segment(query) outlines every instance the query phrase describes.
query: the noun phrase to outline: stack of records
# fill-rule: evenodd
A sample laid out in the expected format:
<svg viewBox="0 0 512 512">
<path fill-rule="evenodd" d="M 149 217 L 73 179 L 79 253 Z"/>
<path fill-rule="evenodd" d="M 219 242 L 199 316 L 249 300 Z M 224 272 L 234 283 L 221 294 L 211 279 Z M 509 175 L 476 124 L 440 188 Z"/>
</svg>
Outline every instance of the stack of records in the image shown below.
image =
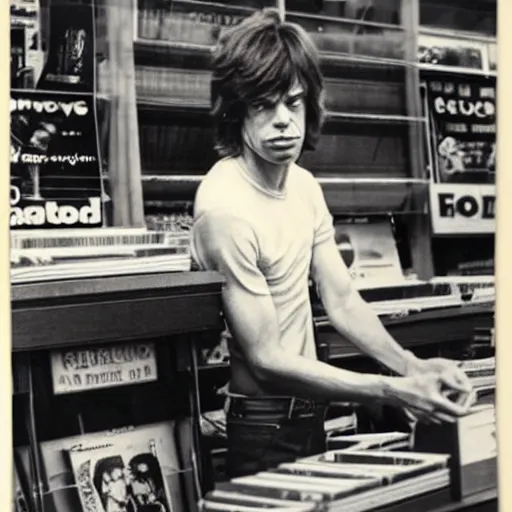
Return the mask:
<svg viewBox="0 0 512 512">
<path fill-rule="evenodd" d="M 495 303 L 495 295 L 494 278 L 490 276 L 474 276 L 465 278 L 449 277 L 436 277 L 429 281 L 423 281 L 415 279 L 398 280 L 394 282 L 368 279 L 354 282 L 364 300 L 369 303 L 377 314 L 382 317 L 391 317 L 413 315 L 417 313 L 442 309 L 452 309 L 470 306 L 479 306 L 483 308 L 493 307 Z M 326 315 L 322 305 L 314 303 L 314 310 L 317 317 L 321 317 Z"/>
<path fill-rule="evenodd" d="M 266 509 L 279 510 L 293 510 L 359 512 L 370 510 L 450 486 L 450 481 L 447 455 L 404 452 L 355 451 L 333 450 L 320 455 L 300 459 L 295 462 L 282 464 L 275 469 L 217 484 L 216 489 L 205 496 L 201 503 L 201 511 L 234 511 Z"/>
<path fill-rule="evenodd" d="M 356 412 L 352 412 L 352 413 L 338 417 L 327 420 L 324 423 L 324 428 L 327 438 L 329 439 L 336 436 L 343 435 L 347 435 L 357 430 L 357 416 Z"/>
<path fill-rule="evenodd" d="M 329 450 L 357 451 L 368 450 L 393 451 L 399 450 L 404 451 L 409 450 L 411 445 L 411 434 L 400 432 L 387 432 L 385 433 L 357 434 L 353 435 L 338 435 L 329 437 L 327 441 Z"/>
<path fill-rule="evenodd" d="M 11 236 L 11 283 L 22 283 L 91 277 L 100 277 L 190 270 L 189 232 L 177 233 L 150 231 L 143 229 L 125 229 L 103 228 L 99 229 L 53 232 L 43 231 L 35 233 L 16 233 Z"/>
<path fill-rule="evenodd" d="M 488 357 L 490 358 L 465 360 L 460 362 L 460 366 L 469 378 L 475 390 L 480 391 L 491 389 L 495 389 L 496 385 L 496 364 L 495 357 Z"/>
</svg>

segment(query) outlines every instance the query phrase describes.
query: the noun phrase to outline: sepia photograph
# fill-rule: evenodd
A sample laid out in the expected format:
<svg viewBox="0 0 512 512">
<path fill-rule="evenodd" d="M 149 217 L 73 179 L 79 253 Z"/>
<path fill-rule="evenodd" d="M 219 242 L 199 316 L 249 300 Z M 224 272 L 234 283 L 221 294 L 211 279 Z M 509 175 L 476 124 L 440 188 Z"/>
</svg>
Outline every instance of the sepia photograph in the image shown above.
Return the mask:
<svg viewBox="0 0 512 512">
<path fill-rule="evenodd" d="M 12 407 L 11 512 L 248 512 L 260 510 L 316 512 L 497 512 L 504 480 L 499 481 L 496 399 L 496 286 L 498 54 L 498 0 L 80 0 L 10 0 L 10 123 L 9 250 Z"/>
</svg>

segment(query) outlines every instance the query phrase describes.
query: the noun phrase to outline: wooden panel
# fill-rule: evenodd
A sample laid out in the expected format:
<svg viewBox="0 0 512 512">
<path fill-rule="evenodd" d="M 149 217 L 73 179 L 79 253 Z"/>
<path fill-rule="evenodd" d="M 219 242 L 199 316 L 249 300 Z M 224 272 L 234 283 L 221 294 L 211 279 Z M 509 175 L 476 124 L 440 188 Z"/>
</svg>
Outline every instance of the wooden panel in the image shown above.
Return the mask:
<svg viewBox="0 0 512 512">
<path fill-rule="evenodd" d="M 13 350 L 30 350 L 77 344 L 81 345 L 120 340 L 147 339 L 185 332 L 221 328 L 220 305 L 220 296 L 217 300 L 207 296 L 190 295 L 192 296 L 91 303 L 83 305 L 65 305 L 49 308 L 23 309 L 12 311 L 12 324 Z"/>
<path fill-rule="evenodd" d="M 495 36 L 497 32 L 497 0 L 472 0 L 471 2 L 456 0 L 429 0 L 420 2 L 420 25 L 425 26 L 452 31 L 471 32 L 484 35 Z"/>
<path fill-rule="evenodd" d="M 328 205 L 333 214 L 351 214 L 358 213 L 365 214 L 369 213 L 386 214 L 390 212 L 409 211 L 408 206 L 412 194 L 423 194 L 427 192 L 426 183 L 416 182 L 406 180 L 388 180 L 358 181 L 358 177 L 354 176 L 344 178 L 342 174 L 340 179 L 331 183 L 322 181 L 322 177 L 318 177 Z M 171 200 L 192 201 L 201 179 L 183 176 L 183 179 L 169 180 L 163 177 L 156 176 L 143 181 L 147 212 L 151 208 L 163 208 L 170 207 Z"/>
<path fill-rule="evenodd" d="M 211 126 L 211 121 L 207 115 L 193 119 L 181 119 L 176 116 L 167 116 L 167 119 L 160 119 L 152 113 L 145 113 L 139 112 L 141 159 L 144 173 L 179 174 L 205 174 L 218 158 L 214 150 L 213 130 Z"/>
<path fill-rule="evenodd" d="M 403 60 L 406 41 L 404 33 L 398 26 L 373 24 L 362 22 L 357 22 L 348 19 L 305 15 L 289 11 L 286 16 L 287 20 L 301 25 L 310 35 L 319 50 L 323 52 L 344 53 Z"/>
<path fill-rule="evenodd" d="M 328 133 L 322 134 L 318 142 L 316 150 L 311 152 L 304 152 L 299 161 L 301 165 L 315 173 L 321 175 L 345 176 L 352 175 L 359 178 L 380 176 L 385 178 L 398 177 L 405 177 L 409 175 L 408 162 L 406 151 L 406 136 L 407 127 L 371 126 L 367 125 L 352 125 L 352 128 L 338 134 L 334 133 L 327 127 Z"/>
<path fill-rule="evenodd" d="M 384 320 L 384 324 L 392 336 L 403 346 L 407 348 L 412 348 L 422 345 L 447 343 L 461 341 L 471 341 L 476 327 L 492 327 L 494 323 L 494 312 L 490 309 L 474 306 L 470 306 L 451 310 L 435 311 L 416 314 L 399 320 Z M 341 336 L 331 327 L 320 327 L 319 332 L 319 339 L 321 343 L 327 343 L 330 347 L 330 354 L 332 358 L 357 356 L 362 353 L 348 341 Z"/>
<path fill-rule="evenodd" d="M 407 199 L 410 193 L 410 187 L 405 183 L 394 183 L 390 182 L 372 183 L 359 183 L 336 184 L 322 184 L 322 187 L 326 201 L 330 210 L 333 215 L 348 213 L 384 213 L 403 210 L 407 202 Z"/>
<path fill-rule="evenodd" d="M 498 503 L 497 490 L 480 493 L 470 498 L 457 502 L 453 501 L 450 494 L 450 489 L 446 488 L 432 493 L 421 495 L 409 500 L 387 506 L 379 509 L 379 512 L 399 512 L 422 511 L 450 512 L 461 511 L 465 510 L 475 512 L 498 512 Z"/>
<path fill-rule="evenodd" d="M 429 280 L 434 275 L 432 254 L 430 241 L 431 237 L 429 218 L 425 214 L 417 213 L 409 218 L 410 248 L 413 269 L 420 279 Z M 427 178 L 425 157 L 424 134 L 424 126 L 417 123 L 411 123 L 408 128 L 408 147 L 411 176 L 417 179 Z M 409 43 L 406 48 L 406 54 L 408 62 L 414 62 L 417 57 L 417 42 L 419 19 L 419 0 L 402 1 L 402 18 L 406 31 Z M 422 115 L 419 78 L 419 70 L 414 66 L 408 66 L 406 70 L 405 83 L 406 105 L 408 116 L 418 116 Z M 424 197 L 414 196 L 411 205 L 413 211 L 419 212 L 425 211 L 426 202 Z"/>
<path fill-rule="evenodd" d="M 43 298 L 45 305 L 50 305 L 52 300 L 58 300 L 64 297 L 75 297 L 105 294 L 123 294 L 123 298 L 127 297 L 127 293 L 133 293 L 137 291 L 148 291 L 152 296 L 160 290 L 167 294 L 174 293 L 188 293 L 209 290 L 214 293 L 219 289 L 223 281 L 220 275 L 214 272 L 179 272 L 174 273 L 121 276 L 69 280 L 13 285 L 11 291 L 12 309 L 18 309 L 22 303 L 25 308 L 25 301 L 31 301 Z"/>
<path fill-rule="evenodd" d="M 333 79 L 325 79 L 325 105 L 328 110 L 352 113 L 386 114 L 405 115 L 404 88 L 402 84 L 398 83 L 388 83 L 380 81 L 347 80 Z"/>
<path fill-rule="evenodd" d="M 192 272 L 182 276 L 135 276 L 134 280 L 85 280 L 73 283 L 47 283 L 43 286 L 31 285 L 13 287 L 12 318 L 12 351 L 44 349 L 77 344 L 81 345 L 120 340 L 146 339 L 167 336 L 179 333 L 222 328 L 221 317 L 221 298 L 220 293 L 222 281 L 211 273 L 199 273 L 191 278 Z M 194 283 L 187 287 L 187 282 Z"/>
</svg>

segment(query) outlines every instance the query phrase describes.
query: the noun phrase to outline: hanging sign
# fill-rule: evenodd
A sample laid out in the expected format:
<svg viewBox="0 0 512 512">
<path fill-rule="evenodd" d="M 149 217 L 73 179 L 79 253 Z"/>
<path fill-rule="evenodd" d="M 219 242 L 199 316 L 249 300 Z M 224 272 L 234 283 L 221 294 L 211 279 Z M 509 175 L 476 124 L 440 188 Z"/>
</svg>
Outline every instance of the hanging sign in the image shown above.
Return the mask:
<svg viewBox="0 0 512 512">
<path fill-rule="evenodd" d="M 463 234 L 493 233 L 495 229 L 495 215 L 496 129 L 496 85 L 494 79 L 481 79 L 474 77 L 453 76 L 447 79 L 431 78 L 426 81 L 426 98 L 431 136 L 430 142 L 433 159 L 433 169 L 430 190 L 432 221 L 434 234 Z"/>
<path fill-rule="evenodd" d="M 96 389 L 157 381 L 157 367 L 154 343 L 128 343 L 126 344 L 113 344 L 109 346 L 74 350 L 59 350 L 51 353 L 51 363 L 54 394 L 62 394 L 87 391 Z"/>
<path fill-rule="evenodd" d="M 495 186 L 491 185 L 484 186 L 472 185 L 432 184 L 430 188 L 430 196 L 433 230 L 435 234 L 464 234 L 495 233 L 495 223 L 496 197 Z"/>
<path fill-rule="evenodd" d="M 93 95 L 34 91 L 12 90 L 10 101 L 11 124 L 10 137 L 11 146 L 10 161 L 10 229 L 86 228 L 102 226 L 102 195 L 101 172 L 94 108 L 95 108 Z"/>
</svg>

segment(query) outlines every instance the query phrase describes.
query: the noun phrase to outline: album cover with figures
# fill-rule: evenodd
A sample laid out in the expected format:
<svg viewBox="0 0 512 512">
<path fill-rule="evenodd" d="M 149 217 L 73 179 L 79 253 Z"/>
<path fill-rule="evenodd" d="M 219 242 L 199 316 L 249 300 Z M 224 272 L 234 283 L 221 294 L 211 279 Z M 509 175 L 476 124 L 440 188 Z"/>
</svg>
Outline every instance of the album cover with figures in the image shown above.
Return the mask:
<svg viewBox="0 0 512 512">
<path fill-rule="evenodd" d="M 84 443 L 68 450 L 69 457 L 83 512 L 174 512 L 184 510 L 179 480 L 180 467 L 171 431 L 168 424 L 162 424 L 142 428 L 123 434 L 96 439 L 94 443 Z"/>
</svg>

